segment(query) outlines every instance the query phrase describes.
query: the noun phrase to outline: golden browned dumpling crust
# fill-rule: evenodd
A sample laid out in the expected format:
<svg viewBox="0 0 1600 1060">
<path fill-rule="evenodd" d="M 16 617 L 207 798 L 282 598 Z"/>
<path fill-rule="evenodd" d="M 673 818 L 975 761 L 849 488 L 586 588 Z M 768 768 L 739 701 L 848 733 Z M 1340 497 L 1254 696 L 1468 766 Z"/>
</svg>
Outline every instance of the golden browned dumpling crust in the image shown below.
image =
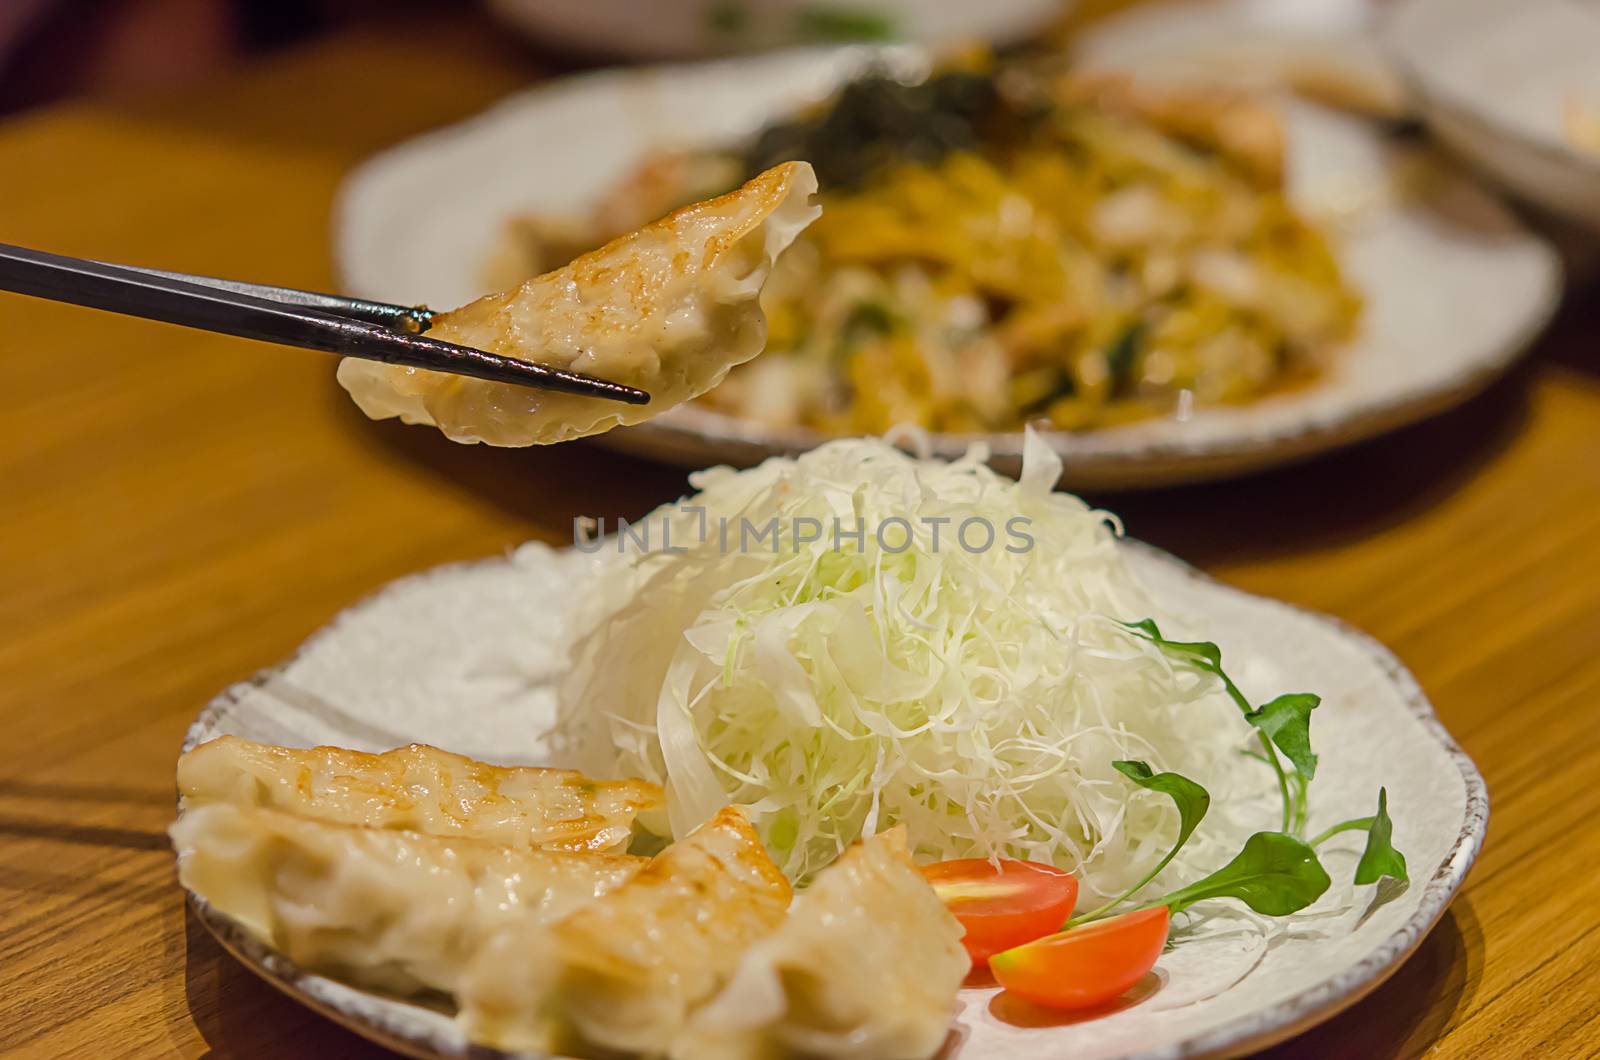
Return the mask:
<svg viewBox="0 0 1600 1060">
<path fill-rule="evenodd" d="M 337 377 L 368 416 L 435 425 L 453 440 L 513 447 L 560 442 L 641 421 L 712 389 L 732 367 L 756 357 L 766 343 L 766 323 L 759 297 L 776 258 L 821 211 L 810 202 L 818 186 L 809 164 L 793 161 L 767 170 L 731 193 L 686 207 L 508 292 L 487 296 L 436 318 L 429 337 L 602 378 L 647 391 L 652 401 L 638 406 L 353 359 L 342 361 Z"/>
<path fill-rule="evenodd" d="M 599 852 L 620 848 L 629 841 L 635 816 L 664 806 L 662 789 L 642 780 L 594 781 L 576 772 L 547 768 L 494 766 L 418 743 L 376 755 L 337 747 L 289 748 L 222 736 L 182 755 L 177 768 L 178 789 L 186 806 L 223 801 L 276 808 L 341 823 L 480 839 L 516 847 Z"/>
</svg>

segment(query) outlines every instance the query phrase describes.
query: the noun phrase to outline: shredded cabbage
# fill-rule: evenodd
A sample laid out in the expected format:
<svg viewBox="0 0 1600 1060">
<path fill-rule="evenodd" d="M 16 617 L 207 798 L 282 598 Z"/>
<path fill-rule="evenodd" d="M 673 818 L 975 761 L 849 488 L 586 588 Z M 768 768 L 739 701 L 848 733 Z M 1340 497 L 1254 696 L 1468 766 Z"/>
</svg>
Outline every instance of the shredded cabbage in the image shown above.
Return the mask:
<svg viewBox="0 0 1600 1060">
<path fill-rule="evenodd" d="M 670 831 L 680 837 L 729 802 L 747 806 L 774 858 L 801 883 L 863 835 L 903 822 L 918 859 L 1009 856 L 1049 862 L 1074 872 L 1090 899 L 1118 893 L 1152 867 L 1174 840 L 1177 818 L 1169 799 L 1126 782 L 1110 763 L 1132 757 L 1195 779 L 1213 792 L 1213 814 L 1162 877 L 1182 880 L 1225 860 L 1242 833 L 1224 806 L 1256 773 L 1240 755 L 1252 732 L 1210 679 L 1179 667 L 1119 623 L 1161 615 L 1128 569 L 1115 518 L 1053 488 L 1061 469 L 1054 451 L 1030 433 L 1020 482 L 992 473 L 980 449 L 953 463 L 916 459 L 877 439 L 840 440 L 742 472 L 719 466 L 691 477 L 699 492 L 600 545 L 606 554 L 579 619 L 551 742 L 564 761 L 600 776 L 642 776 L 667 787 Z M 753 544 L 743 522 L 760 530 L 776 518 L 779 537 Z"/>
</svg>

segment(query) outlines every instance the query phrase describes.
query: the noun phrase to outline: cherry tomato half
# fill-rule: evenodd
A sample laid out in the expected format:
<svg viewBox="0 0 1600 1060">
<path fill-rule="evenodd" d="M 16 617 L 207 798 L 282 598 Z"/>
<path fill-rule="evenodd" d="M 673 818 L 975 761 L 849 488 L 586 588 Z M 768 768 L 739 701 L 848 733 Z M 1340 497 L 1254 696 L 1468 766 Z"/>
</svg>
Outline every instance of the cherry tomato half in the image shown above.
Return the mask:
<svg viewBox="0 0 1600 1060">
<path fill-rule="evenodd" d="M 1059 930 L 1070 916 L 1077 897 L 1078 882 L 1068 873 L 1046 864 L 1017 860 L 1001 860 L 998 869 L 986 859 L 960 859 L 923 866 L 922 873 L 942 900 L 967 930 L 963 941 L 975 966 L 980 966 L 992 955 Z"/>
<path fill-rule="evenodd" d="M 1154 967 L 1167 941 L 1170 916 L 1164 905 L 1067 930 L 994 955 L 988 965 L 1001 986 L 1040 1006 L 1063 1009 L 1089 1008 L 1108 1002 L 1125 992 Z"/>
</svg>

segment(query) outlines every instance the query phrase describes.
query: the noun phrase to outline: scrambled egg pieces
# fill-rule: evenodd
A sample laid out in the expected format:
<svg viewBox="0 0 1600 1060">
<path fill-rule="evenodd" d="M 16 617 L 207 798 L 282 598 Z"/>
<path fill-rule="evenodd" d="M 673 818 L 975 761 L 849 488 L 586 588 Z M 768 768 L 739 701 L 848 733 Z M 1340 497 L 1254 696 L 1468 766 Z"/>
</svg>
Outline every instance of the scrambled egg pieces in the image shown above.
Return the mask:
<svg viewBox="0 0 1600 1060">
<path fill-rule="evenodd" d="M 910 86 L 875 73 L 846 86 L 829 102 L 764 131 L 739 152 L 707 150 L 657 154 L 601 203 L 586 234 L 524 219 L 513 228 L 524 258 L 566 253 L 560 239 L 588 240 L 786 156 L 812 160 L 821 182 L 822 216 L 778 261 L 761 300 L 770 324 L 766 351 L 700 400 L 707 406 L 774 426 L 804 426 L 835 434 L 876 433 L 906 422 L 937 431 L 1006 431 L 1041 422 L 1062 430 L 1091 430 L 1200 405 L 1246 402 L 1312 376 L 1355 327 L 1361 300 L 1344 280 L 1326 238 L 1289 204 L 1283 186 L 1283 133 L 1276 114 L 1260 101 L 1228 90 L 1157 89 L 979 55 Z"/>
</svg>

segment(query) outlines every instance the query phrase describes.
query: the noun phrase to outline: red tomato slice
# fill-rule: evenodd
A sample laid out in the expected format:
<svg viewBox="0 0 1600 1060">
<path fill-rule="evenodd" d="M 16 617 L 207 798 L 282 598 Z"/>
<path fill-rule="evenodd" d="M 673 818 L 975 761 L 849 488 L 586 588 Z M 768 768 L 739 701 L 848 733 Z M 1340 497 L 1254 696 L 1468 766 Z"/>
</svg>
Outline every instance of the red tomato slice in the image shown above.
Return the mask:
<svg viewBox="0 0 1600 1060">
<path fill-rule="evenodd" d="M 923 874 L 938 895 L 966 929 L 964 943 L 974 964 L 980 966 L 992 955 L 1059 930 L 1069 918 L 1077 897 L 1078 882 L 1068 873 L 1046 864 L 1017 860 L 1001 860 L 998 869 L 986 859 L 961 859 L 941 862 L 922 867 Z"/>
<path fill-rule="evenodd" d="M 1051 1008 L 1070 1009 L 1094 1007 L 1120 996 L 1151 970 L 1162 952 L 1168 936 L 1169 910 L 1163 905 L 1071 929 L 994 955 L 988 964 L 1000 985 L 1035 1004 Z"/>
</svg>

